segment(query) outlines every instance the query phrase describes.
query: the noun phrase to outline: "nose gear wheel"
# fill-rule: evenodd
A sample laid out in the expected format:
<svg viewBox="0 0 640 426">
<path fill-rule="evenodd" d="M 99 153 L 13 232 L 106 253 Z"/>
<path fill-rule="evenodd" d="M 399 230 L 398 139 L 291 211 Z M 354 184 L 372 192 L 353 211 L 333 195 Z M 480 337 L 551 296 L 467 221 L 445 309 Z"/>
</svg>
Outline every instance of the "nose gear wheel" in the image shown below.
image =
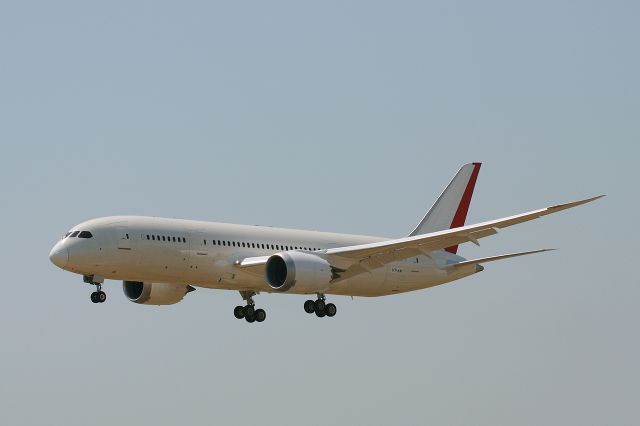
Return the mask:
<svg viewBox="0 0 640 426">
<path fill-rule="evenodd" d="M 88 284 L 96 286 L 96 291 L 91 293 L 90 300 L 94 303 L 101 303 L 105 302 L 107 298 L 106 293 L 102 291 L 102 284 L 105 280 L 103 278 L 92 275 L 83 275 L 83 281 Z"/>
<path fill-rule="evenodd" d="M 92 293 L 91 294 L 90 298 L 93 303 L 102 303 L 107 300 L 106 299 L 106 293 L 100 290 Z"/>
</svg>

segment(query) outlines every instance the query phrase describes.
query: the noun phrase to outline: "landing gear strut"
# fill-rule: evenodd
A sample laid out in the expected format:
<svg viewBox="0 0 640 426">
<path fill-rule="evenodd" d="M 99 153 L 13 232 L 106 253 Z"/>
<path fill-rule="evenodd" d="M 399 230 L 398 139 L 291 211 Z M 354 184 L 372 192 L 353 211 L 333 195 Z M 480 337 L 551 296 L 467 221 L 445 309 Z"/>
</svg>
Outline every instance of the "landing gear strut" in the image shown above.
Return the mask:
<svg viewBox="0 0 640 426">
<path fill-rule="evenodd" d="M 266 312 L 262 309 L 255 309 L 255 304 L 253 300 L 253 296 L 257 293 L 250 291 L 240 291 L 241 295 L 247 304 L 244 306 L 236 306 L 234 309 L 234 316 L 238 319 L 244 318 L 248 323 L 259 322 L 263 322 L 266 318 Z"/>
<path fill-rule="evenodd" d="M 332 317 L 336 314 L 337 310 L 336 306 L 332 303 L 326 303 L 325 298 L 323 294 L 318 293 L 317 300 L 309 300 L 305 301 L 304 306 L 305 311 L 310 314 L 315 313 L 319 317 Z"/>
<path fill-rule="evenodd" d="M 102 291 L 102 285 L 104 281 L 104 278 L 92 275 L 84 275 L 83 278 L 84 282 L 96 286 L 96 291 L 91 294 L 90 298 L 93 303 L 101 303 L 105 302 L 107 297 L 105 292 Z"/>
</svg>

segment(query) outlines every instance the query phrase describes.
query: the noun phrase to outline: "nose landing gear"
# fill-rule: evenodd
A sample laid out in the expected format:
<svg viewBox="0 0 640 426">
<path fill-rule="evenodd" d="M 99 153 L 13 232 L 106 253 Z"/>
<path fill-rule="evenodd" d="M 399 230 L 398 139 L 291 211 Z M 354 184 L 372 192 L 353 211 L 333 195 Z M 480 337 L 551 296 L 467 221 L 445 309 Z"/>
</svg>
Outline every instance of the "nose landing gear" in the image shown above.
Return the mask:
<svg viewBox="0 0 640 426">
<path fill-rule="evenodd" d="M 95 285 L 97 291 L 91 293 L 90 300 L 94 303 L 101 303 L 105 302 L 107 297 L 105 292 L 102 291 L 102 285 L 104 281 L 104 278 L 92 275 L 88 276 L 86 274 L 83 278 L 84 282 L 91 285 Z"/>
<path fill-rule="evenodd" d="M 106 299 L 106 293 L 102 291 L 101 290 L 101 286 L 98 285 L 98 291 L 91 293 L 91 294 L 90 298 L 93 303 L 102 303 L 107 300 Z"/>
<path fill-rule="evenodd" d="M 305 301 L 304 306 L 305 311 L 310 314 L 315 313 L 317 317 L 333 317 L 337 312 L 337 307 L 332 303 L 326 303 L 325 298 L 323 294 L 318 293 L 318 297 L 317 300 L 309 300 Z"/>
</svg>

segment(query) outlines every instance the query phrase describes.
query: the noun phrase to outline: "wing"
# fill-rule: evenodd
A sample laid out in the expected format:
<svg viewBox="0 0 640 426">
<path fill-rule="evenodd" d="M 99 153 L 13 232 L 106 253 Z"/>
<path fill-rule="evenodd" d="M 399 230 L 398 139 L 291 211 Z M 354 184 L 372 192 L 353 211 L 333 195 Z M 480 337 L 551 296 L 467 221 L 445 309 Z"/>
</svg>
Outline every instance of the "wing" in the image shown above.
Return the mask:
<svg viewBox="0 0 640 426">
<path fill-rule="evenodd" d="M 430 256 L 431 252 L 464 243 L 471 242 L 479 245 L 479 239 L 496 234 L 499 229 L 508 227 L 591 202 L 604 196 L 604 195 L 568 203 L 556 205 L 533 211 L 490 221 L 431 233 L 373 243 L 322 250 L 314 253 L 330 262 L 337 277 L 331 282 L 337 282 L 361 274 L 397 261 L 419 255 Z M 261 256 L 238 260 L 235 265 L 255 274 L 263 273 L 268 256 Z"/>
<path fill-rule="evenodd" d="M 337 248 L 321 251 L 320 255 L 324 257 L 335 267 L 344 270 L 335 281 L 345 279 L 383 266 L 390 263 L 418 255 L 428 256 L 433 251 L 468 242 L 472 242 L 479 245 L 479 239 L 496 234 L 498 229 L 504 228 L 532 220 L 593 201 L 604 196 L 598 196 L 583 200 L 551 206 L 546 208 L 508 217 L 485 222 L 437 232 L 398 239 L 388 240 L 382 242 Z"/>
<path fill-rule="evenodd" d="M 267 262 L 270 256 L 259 256 L 255 257 L 250 257 L 242 259 L 236 260 L 234 263 L 234 265 L 241 268 L 245 272 L 255 275 L 260 276 L 264 276 L 264 269 Z"/>
</svg>

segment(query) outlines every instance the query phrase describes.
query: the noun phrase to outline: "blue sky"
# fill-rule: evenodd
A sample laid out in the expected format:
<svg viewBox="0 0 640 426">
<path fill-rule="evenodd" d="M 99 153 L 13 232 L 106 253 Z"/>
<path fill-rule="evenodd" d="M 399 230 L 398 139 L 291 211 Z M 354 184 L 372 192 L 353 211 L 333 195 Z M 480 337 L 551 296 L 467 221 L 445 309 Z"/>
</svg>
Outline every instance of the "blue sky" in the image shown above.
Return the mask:
<svg viewBox="0 0 640 426">
<path fill-rule="evenodd" d="M 637 424 L 639 284 L 635 268 L 635 223 L 640 212 L 636 185 L 640 109 L 638 4 L 631 2 L 272 2 L 8 2 L 0 4 L 0 187 L 4 202 L 4 296 L 0 300 L 2 424 L 110 425 L 116 422 L 159 425 L 255 422 L 284 425 L 326 423 L 491 425 L 502 424 Z M 232 310 L 241 298 L 234 292 L 198 290 L 176 306 L 160 308 L 128 303 L 118 282 L 107 282 L 108 302 L 99 306 L 89 303 L 90 290 L 77 276 L 56 269 L 46 258 L 50 248 L 65 231 L 84 219 L 115 214 L 138 214 L 390 236 L 408 234 L 462 163 L 483 161 L 468 221 L 485 220 L 597 194 L 609 195 L 596 203 L 506 230 L 476 246 L 463 245 L 459 253 L 468 258 L 546 247 L 559 251 L 486 265 L 485 272 L 453 284 L 424 291 L 378 299 L 333 298 L 339 310 L 335 319 L 319 321 L 302 312 L 303 296 L 260 295 L 256 302 L 268 311 L 268 321 L 256 327 L 233 319 Z"/>
</svg>

